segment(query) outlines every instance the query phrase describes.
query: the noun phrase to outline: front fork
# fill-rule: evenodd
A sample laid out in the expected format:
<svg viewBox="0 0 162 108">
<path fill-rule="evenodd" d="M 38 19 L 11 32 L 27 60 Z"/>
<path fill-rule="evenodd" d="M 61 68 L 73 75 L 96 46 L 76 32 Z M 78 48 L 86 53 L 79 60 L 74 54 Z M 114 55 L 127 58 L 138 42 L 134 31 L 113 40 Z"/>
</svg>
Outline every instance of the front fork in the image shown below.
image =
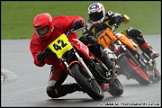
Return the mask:
<svg viewBox="0 0 162 108">
<path fill-rule="evenodd" d="M 79 61 L 79 62 L 85 69 L 88 75 L 93 79 L 95 79 L 93 75 L 83 60 L 79 55 L 75 49 L 74 48 L 74 53 L 76 57 L 78 60 L 78 61 L 72 62 L 72 64 L 78 62 Z M 70 73 L 72 76 L 71 71 L 69 68 L 69 67 L 71 64 L 70 65 L 65 61 L 67 60 L 61 59 L 63 62 L 66 68 Z"/>
<path fill-rule="evenodd" d="M 151 59 L 143 52 L 138 48 L 136 49 L 137 55 L 136 54 L 137 58 L 143 66 L 146 66 L 149 71 L 153 71 L 154 65 L 153 64 L 153 60 Z"/>
<path fill-rule="evenodd" d="M 93 75 L 83 60 L 75 50 L 75 54 L 76 56 L 83 66 L 91 78 L 95 79 Z"/>
</svg>

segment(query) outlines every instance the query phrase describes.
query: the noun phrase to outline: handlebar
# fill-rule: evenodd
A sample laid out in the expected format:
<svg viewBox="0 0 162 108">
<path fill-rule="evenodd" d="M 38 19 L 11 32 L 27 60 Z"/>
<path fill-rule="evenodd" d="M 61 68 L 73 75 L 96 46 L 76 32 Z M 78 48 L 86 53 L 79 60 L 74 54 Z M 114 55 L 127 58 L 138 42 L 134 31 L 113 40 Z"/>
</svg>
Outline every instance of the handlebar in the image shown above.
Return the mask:
<svg viewBox="0 0 162 108">
<path fill-rule="evenodd" d="M 83 28 L 75 29 L 73 28 L 66 33 L 67 38 L 69 36 L 67 35 L 74 33 L 79 30 L 84 28 L 82 27 Z"/>
<path fill-rule="evenodd" d="M 115 32 L 116 30 L 120 25 L 122 23 L 126 24 L 127 23 L 131 20 L 130 19 L 125 13 L 122 18 L 123 19 L 117 20 L 117 21 L 112 28 L 112 31 Z"/>
<path fill-rule="evenodd" d="M 116 24 L 116 22 L 112 28 L 112 31 L 115 32 L 116 30 L 120 25 L 121 24 Z"/>
<path fill-rule="evenodd" d="M 68 35 L 74 33 L 75 31 L 74 27 L 73 29 L 69 30 L 66 34 L 67 37 Z"/>
</svg>

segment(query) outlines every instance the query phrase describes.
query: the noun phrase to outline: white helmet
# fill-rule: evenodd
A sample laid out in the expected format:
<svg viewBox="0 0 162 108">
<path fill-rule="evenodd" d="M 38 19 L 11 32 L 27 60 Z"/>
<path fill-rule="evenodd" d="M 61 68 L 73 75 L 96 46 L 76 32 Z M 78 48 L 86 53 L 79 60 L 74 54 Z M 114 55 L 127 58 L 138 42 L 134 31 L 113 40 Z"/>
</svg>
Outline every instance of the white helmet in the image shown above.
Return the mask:
<svg viewBox="0 0 162 108">
<path fill-rule="evenodd" d="M 91 23 L 95 24 L 103 22 L 105 15 L 105 10 L 104 6 L 100 3 L 95 3 L 91 4 L 88 8 L 88 13 L 89 19 Z"/>
</svg>

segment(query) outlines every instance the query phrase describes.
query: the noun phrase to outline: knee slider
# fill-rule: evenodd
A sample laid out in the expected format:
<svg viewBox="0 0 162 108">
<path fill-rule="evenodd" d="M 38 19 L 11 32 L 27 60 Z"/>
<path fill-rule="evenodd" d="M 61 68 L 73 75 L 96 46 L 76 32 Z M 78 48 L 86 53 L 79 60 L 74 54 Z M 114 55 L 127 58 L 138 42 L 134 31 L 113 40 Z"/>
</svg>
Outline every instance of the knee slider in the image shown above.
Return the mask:
<svg viewBox="0 0 162 108">
<path fill-rule="evenodd" d="M 49 97 L 54 98 L 58 98 L 59 96 L 56 89 L 53 87 L 47 87 L 46 91 Z"/>
<path fill-rule="evenodd" d="M 127 29 L 126 32 L 128 36 L 133 37 L 142 37 L 141 31 L 139 29 L 135 29 L 131 27 Z"/>
<path fill-rule="evenodd" d="M 87 36 L 88 41 L 92 44 L 97 44 L 98 42 L 95 37 L 91 36 Z"/>
<path fill-rule="evenodd" d="M 82 36 L 78 39 L 86 45 L 88 44 L 88 40 L 86 36 Z"/>
<path fill-rule="evenodd" d="M 105 53 L 102 48 L 100 44 L 96 44 L 98 45 L 94 46 L 96 55 L 95 53 L 96 56 L 97 54 L 97 57 L 102 58 L 100 57 L 104 56 Z"/>
<path fill-rule="evenodd" d="M 145 41 L 141 32 L 139 29 L 129 28 L 126 30 L 128 36 L 136 40 L 139 45 L 143 44 Z"/>
</svg>

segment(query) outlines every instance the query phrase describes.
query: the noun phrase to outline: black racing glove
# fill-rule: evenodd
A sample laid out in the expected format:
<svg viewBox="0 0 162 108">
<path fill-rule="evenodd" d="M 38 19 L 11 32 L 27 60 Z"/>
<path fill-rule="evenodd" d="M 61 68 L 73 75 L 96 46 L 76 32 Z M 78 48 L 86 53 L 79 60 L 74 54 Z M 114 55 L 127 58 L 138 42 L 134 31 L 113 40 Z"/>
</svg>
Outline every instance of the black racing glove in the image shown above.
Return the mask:
<svg viewBox="0 0 162 108">
<path fill-rule="evenodd" d="M 117 25 L 124 21 L 124 16 L 121 14 L 110 11 L 109 10 L 106 14 L 107 18 L 108 21 L 109 19 L 109 25 L 113 25 L 115 22 Z"/>
<path fill-rule="evenodd" d="M 37 56 L 37 60 L 40 62 L 44 62 L 43 61 L 46 55 L 44 52 L 39 52 Z"/>
<path fill-rule="evenodd" d="M 37 56 L 37 60 L 40 62 L 44 62 L 43 61 L 48 53 L 51 51 L 50 48 L 46 47 L 44 50 L 44 52 L 42 52 L 40 51 Z"/>
<path fill-rule="evenodd" d="M 115 17 L 115 22 L 118 24 L 122 23 L 124 20 L 124 19 L 123 15 L 119 15 Z"/>
<path fill-rule="evenodd" d="M 76 30 L 83 27 L 83 23 L 82 20 L 79 20 L 73 23 L 73 28 Z"/>
</svg>

